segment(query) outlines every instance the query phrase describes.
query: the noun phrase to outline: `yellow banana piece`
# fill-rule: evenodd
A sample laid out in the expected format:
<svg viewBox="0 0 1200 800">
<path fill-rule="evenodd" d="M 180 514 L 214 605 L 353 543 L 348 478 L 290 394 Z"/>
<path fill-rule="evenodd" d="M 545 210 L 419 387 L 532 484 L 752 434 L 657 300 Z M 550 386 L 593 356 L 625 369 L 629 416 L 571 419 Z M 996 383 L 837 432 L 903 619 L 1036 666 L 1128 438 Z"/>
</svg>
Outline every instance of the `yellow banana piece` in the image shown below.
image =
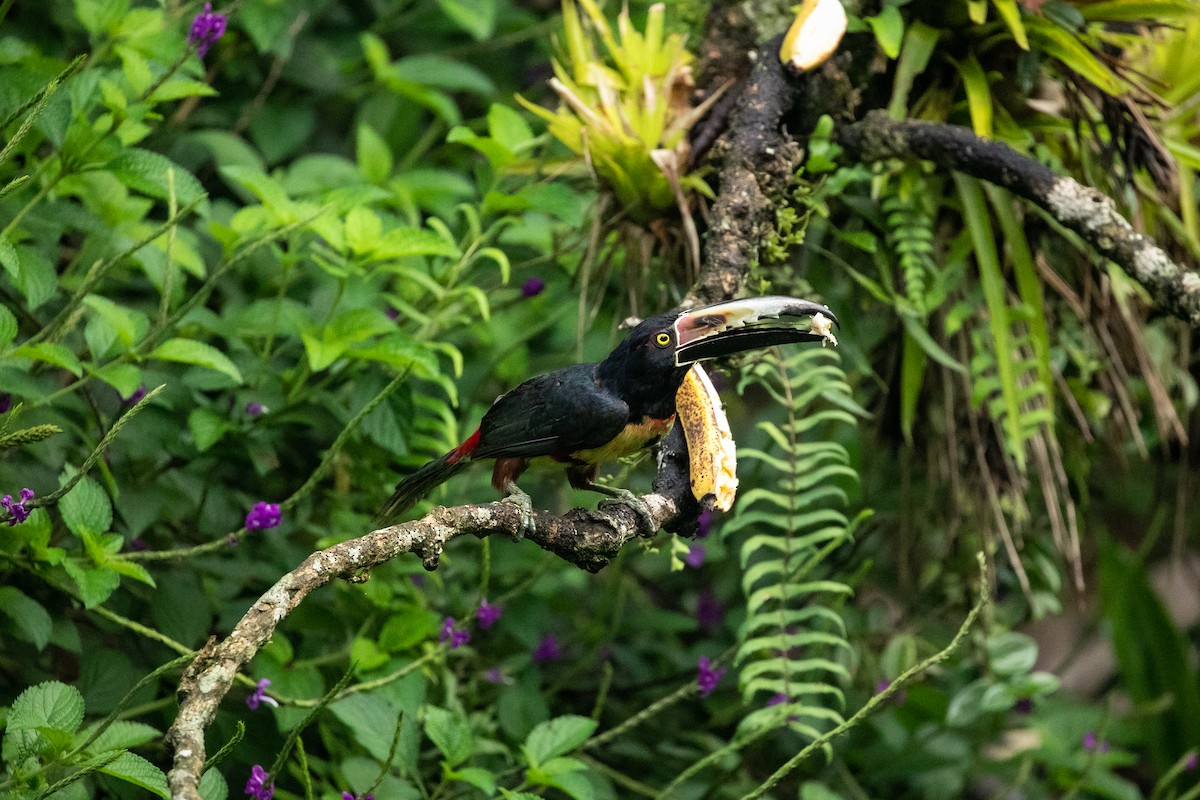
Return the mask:
<svg viewBox="0 0 1200 800">
<path fill-rule="evenodd" d="M 689 370 L 676 396 L 677 419 L 682 426 L 689 449 L 691 487 L 694 496 L 699 502 L 709 495 L 714 496 L 714 508 L 726 512 L 733 506 L 738 482 L 736 471 L 736 448 L 721 399 L 703 368 L 695 363 Z"/>
</svg>

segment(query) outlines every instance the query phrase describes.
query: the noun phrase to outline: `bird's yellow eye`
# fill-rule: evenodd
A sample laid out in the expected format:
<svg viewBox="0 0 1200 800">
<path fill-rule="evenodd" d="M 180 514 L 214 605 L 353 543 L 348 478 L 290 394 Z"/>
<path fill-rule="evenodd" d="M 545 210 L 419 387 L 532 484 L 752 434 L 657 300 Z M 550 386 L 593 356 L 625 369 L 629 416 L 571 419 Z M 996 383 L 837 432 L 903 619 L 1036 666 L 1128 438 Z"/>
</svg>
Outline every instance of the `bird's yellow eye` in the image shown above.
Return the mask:
<svg viewBox="0 0 1200 800">
<path fill-rule="evenodd" d="M 670 344 L 671 338 L 669 334 L 665 332 L 659 332 L 655 339 L 656 344 L 661 347 L 665 347 Z"/>
</svg>

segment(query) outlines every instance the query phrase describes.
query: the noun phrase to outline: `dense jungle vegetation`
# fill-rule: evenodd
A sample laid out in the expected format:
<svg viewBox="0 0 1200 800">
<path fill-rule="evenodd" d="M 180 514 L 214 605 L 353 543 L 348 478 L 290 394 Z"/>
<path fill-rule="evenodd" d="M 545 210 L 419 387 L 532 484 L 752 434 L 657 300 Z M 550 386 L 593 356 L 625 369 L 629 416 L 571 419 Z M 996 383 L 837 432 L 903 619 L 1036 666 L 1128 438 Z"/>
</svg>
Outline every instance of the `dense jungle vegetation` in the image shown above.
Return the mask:
<svg viewBox="0 0 1200 800">
<path fill-rule="evenodd" d="M 1200 798 L 1200 478 L 1197 333 L 1200 329 L 1200 7 L 1195 0 L 845 0 L 846 34 L 804 70 L 781 62 L 781 37 L 800 13 L 837 28 L 836 0 L 649 3 L 575 0 L 0 0 L 0 798 L 187 797 L 449 800 L 460 798 L 1032 798 Z M 465 441 L 495 397 L 537 373 L 604 357 L 624 335 L 626 319 L 757 294 L 812 298 L 838 313 L 837 344 L 776 347 L 711 364 L 739 450 L 739 499 L 727 514 L 666 498 L 650 453 L 602 469 L 605 482 L 656 496 L 657 536 L 639 538 L 616 507 L 602 501 L 599 517 L 541 515 L 523 541 L 495 535 L 514 519 L 481 466 L 456 476 L 402 521 L 432 518 L 374 533 L 373 518 L 400 477 Z M 521 479 L 537 509 L 558 515 L 600 500 L 549 472 Z M 600 554 L 551 534 L 588 522 L 619 540 Z"/>
</svg>

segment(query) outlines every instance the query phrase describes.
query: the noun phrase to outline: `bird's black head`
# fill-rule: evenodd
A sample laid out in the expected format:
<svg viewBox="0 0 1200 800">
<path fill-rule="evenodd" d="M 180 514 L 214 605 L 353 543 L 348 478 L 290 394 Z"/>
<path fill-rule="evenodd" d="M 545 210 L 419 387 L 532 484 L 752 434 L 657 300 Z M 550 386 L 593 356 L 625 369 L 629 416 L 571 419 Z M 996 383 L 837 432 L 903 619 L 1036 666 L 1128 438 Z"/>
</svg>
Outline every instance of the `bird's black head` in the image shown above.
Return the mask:
<svg viewBox="0 0 1200 800">
<path fill-rule="evenodd" d="M 649 318 L 637 325 L 597 368 L 597 379 L 624 399 L 634 414 L 664 418 L 674 413 L 676 393 L 691 363 L 779 344 L 823 340 L 830 321 L 836 323 L 836 317 L 827 307 L 810 301 L 784 297 L 762 297 L 732 301 L 689 311 L 668 313 Z M 811 317 L 814 329 L 805 330 L 787 326 L 756 326 L 759 321 L 786 316 Z M 828 318 L 821 323 L 817 316 Z"/>
</svg>

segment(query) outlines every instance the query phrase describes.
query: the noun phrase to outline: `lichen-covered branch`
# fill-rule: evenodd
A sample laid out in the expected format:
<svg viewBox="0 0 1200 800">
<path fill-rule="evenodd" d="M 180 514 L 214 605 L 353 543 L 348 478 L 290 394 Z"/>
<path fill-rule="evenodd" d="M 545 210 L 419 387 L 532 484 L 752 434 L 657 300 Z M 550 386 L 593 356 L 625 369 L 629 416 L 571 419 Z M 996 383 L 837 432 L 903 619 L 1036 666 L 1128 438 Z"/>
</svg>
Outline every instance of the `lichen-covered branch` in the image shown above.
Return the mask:
<svg viewBox="0 0 1200 800">
<path fill-rule="evenodd" d="M 500 502 L 435 509 L 419 520 L 386 527 L 309 555 L 302 564 L 281 578 L 256 601 L 224 640 L 210 639 L 184 673 L 179 690 L 181 699 L 176 719 L 165 737 L 174 754 L 167 781 L 176 800 L 199 800 L 199 781 L 206 761 L 205 733 L 238 673 L 270 639 L 277 626 L 312 592 L 337 578 L 353 578 L 389 560 L 408 553 L 417 554 L 429 570 L 435 569 L 446 543 L 464 534 L 481 537 L 499 534 L 515 537 L 522 533 L 522 513 L 514 504 Z M 592 573 L 606 566 L 628 541 L 649 533 L 634 509 L 613 501 L 603 501 L 599 510 L 574 509 L 560 517 L 545 511 L 536 511 L 533 529 L 524 531 L 526 539 Z M 691 497 L 686 446 L 678 426 L 663 444 L 653 493 L 642 497 L 657 528 L 682 529 L 694 526 L 699 507 Z"/>
<path fill-rule="evenodd" d="M 1068 177 L 1056 175 L 1050 168 L 1000 142 L 979 139 L 969 128 L 936 123 L 892 120 L 883 112 L 874 112 L 859 122 L 838 128 L 837 140 L 851 158 L 862 161 L 879 161 L 894 158 L 927 160 L 1001 186 L 1045 209 L 1055 219 L 1081 236 L 1100 253 L 1115 262 L 1146 288 L 1157 305 L 1164 311 L 1187 322 L 1195 330 L 1200 330 L 1200 273 L 1176 262 L 1152 239 L 1136 232 L 1119 211 L 1111 198 Z"/>
</svg>

